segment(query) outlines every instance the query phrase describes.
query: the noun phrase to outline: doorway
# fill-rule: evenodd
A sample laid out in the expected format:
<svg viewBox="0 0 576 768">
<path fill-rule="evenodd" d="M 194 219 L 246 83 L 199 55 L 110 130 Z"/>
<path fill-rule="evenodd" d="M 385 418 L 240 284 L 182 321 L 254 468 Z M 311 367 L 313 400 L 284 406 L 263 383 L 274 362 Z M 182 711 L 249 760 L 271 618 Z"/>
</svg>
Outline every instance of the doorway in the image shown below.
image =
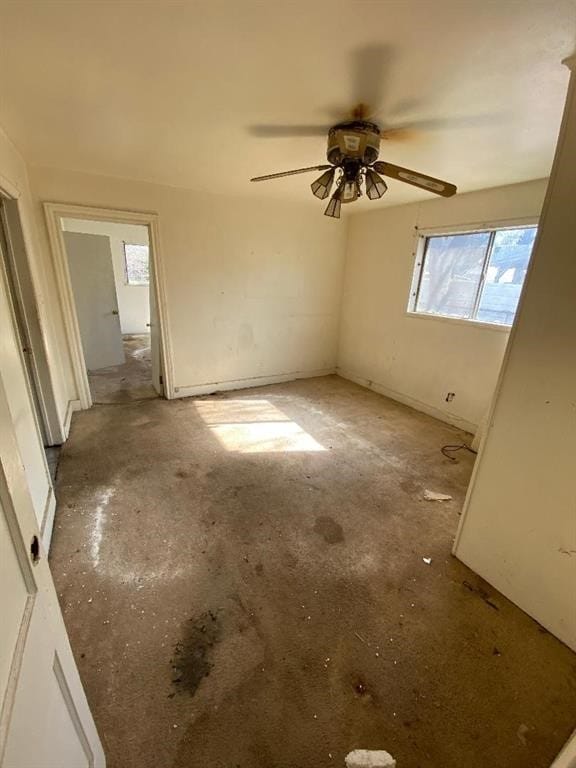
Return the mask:
<svg viewBox="0 0 576 768">
<path fill-rule="evenodd" d="M 61 444 L 64 438 L 57 413 L 39 319 L 38 310 L 19 212 L 17 199 L 0 195 L 0 265 L 4 273 L 11 309 L 13 326 L 21 353 L 31 405 L 37 429 L 44 451 L 48 472 L 53 484 L 56 475 Z"/>
<path fill-rule="evenodd" d="M 61 224 L 90 390 L 93 402 L 100 404 L 140 400 L 158 397 L 160 393 L 153 386 L 151 351 L 150 264 L 148 231 L 147 226 L 72 218 L 62 218 Z"/>
<path fill-rule="evenodd" d="M 0 199 L 0 256 L 5 273 L 12 309 L 15 329 L 22 352 L 34 411 L 44 447 L 48 446 L 49 442 L 40 404 L 41 394 L 36 379 L 34 361 L 32 357 L 32 344 L 25 310 L 24 287 L 22 278 L 19 274 L 17 257 L 15 251 L 11 246 L 11 239 L 8 218 L 7 201 Z"/>
<path fill-rule="evenodd" d="M 166 336 L 166 306 L 158 242 L 156 215 L 46 203 L 45 208 L 51 245 L 53 250 L 65 326 L 81 408 L 88 408 L 93 403 L 113 403 L 137 401 L 159 397 L 170 397 L 172 377 L 171 355 Z"/>
</svg>

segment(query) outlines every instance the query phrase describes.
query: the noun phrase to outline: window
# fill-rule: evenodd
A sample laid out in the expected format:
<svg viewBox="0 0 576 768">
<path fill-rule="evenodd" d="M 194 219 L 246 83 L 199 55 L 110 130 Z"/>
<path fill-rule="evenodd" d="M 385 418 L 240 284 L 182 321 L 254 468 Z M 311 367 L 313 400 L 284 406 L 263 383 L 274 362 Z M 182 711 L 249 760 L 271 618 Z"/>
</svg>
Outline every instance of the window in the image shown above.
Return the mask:
<svg viewBox="0 0 576 768">
<path fill-rule="evenodd" d="M 417 260 L 413 291 L 409 308 L 411 312 L 510 326 L 513 322 L 527 269 L 537 230 L 536 226 L 511 228 L 423 237 L 421 256 Z"/>
<path fill-rule="evenodd" d="M 147 245 L 130 244 L 125 242 L 124 247 L 125 275 L 126 284 L 131 285 L 149 285 L 149 249 Z"/>
</svg>

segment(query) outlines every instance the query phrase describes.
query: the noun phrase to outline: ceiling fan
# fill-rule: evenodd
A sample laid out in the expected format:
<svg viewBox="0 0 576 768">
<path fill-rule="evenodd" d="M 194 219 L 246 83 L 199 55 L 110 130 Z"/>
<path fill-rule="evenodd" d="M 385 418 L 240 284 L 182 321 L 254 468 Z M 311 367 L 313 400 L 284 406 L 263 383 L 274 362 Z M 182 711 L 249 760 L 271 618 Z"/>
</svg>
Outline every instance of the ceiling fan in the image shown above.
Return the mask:
<svg viewBox="0 0 576 768">
<path fill-rule="evenodd" d="M 353 202 L 363 195 L 362 187 L 370 200 L 380 199 L 388 189 L 383 175 L 415 186 L 448 198 L 458 191 L 455 185 L 428 175 L 386 162 L 378 160 L 382 133 L 378 125 L 361 117 L 362 106 L 354 111 L 359 116 L 354 119 L 336 124 L 328 132 L 327 160 L 329 164 L 320 165 L 255 177 L 250 181 L 259 182 L 314 171 L 324 171 L 311 185 L 312 193 L 321 200 L 328 197 L 336 180 L 336 186 L 324 214 L 336 218 L 340 218 L 341 204 Z"/>
<path fill-rule="evenodd" d="M 322 175 L 311 184 L 312 193 L 320 199 L 327 199 L 335 182 L 335 189 L 325 211 L 325 215 L 340 219 L 341 204 L 353 202 L 365 193 L 370 200 L 380 199 L 388 189 L 383 175 L 446 197 L 456 194 L 456 186 L 440 179 L 386 162 L 378 160 L 381 140 L 400 137 L 403 129 L 390 131 L 379 125 L 366 103 L 382 104 L 384 100 L 383 89 L 384 73 L 389 70 L 390 50 L 387 46 L 373 45 L 354 51 L 352 58 L 353 89 L 355 96 L 364 99 L 353 111 L 350 119 L 339 122 L 327 129 L 323 126 L 252 126 L 251 133 L 261 137 L 305 136 L 328 135 L 327 152 L 328 163 L 251 178 L 252 183 L 321 170 Z M 415 127 L 433 127 L 437 121 L 420 121 Z"/>
</svg>

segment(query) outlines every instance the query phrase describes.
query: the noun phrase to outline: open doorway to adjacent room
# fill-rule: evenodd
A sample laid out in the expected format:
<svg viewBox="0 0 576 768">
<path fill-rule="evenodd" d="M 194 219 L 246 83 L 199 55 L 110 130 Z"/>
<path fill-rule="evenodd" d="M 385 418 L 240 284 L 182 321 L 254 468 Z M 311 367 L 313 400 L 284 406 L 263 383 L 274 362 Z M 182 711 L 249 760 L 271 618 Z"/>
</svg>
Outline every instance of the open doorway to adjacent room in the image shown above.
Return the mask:
<svg viewBox="0 0 576 768">
<path fill-rule="evenodd" d="M 150 318 L 150 267 L 148 230 L 146 226 L 65 217 L 61 222 L 68 266 L 90 389 L 94 403 L 105 403 L 158 397 L 152 381 Z"/>
<path fill-rule="evenodd" d="M 80 407 L 87 408 L 93 403 L 101 404 L 137 401 L 164 396 L 166 391 L 166 346 L 163 339 L 161 317 L 165 304 L 158 277 L 158 255 L 153 228 L 156 224 L 154 215 L 53 204 L 46 204 L 49 231 L 58 271 L 58 280 L 64 318 L 70 346 L 74 353 L 74 371 L 79 393 Z"/>
</svg>

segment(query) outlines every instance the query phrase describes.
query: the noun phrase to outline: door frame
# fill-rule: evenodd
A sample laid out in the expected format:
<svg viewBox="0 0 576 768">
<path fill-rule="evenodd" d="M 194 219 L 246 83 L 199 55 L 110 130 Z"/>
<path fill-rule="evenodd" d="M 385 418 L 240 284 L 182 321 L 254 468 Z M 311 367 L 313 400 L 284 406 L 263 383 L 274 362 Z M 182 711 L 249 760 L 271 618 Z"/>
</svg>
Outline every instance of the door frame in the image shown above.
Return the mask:
<svg viewBox="0 0 576 768">
<path fill-rule="evenodd" d="M 164 269 L 161 251 L 158 215 L 154 213 L 147 213 L 52 202 L 45 202 L 43 206 L 47 225 L 49 241 L 55 269 L 57 286 L 65 333 L 81 409 L 89 409 L 92 404 L 92 399 L 82 345 L 72 285 L 67 260 L 61 220 L 67 218 L 84 219 L 96 221 L 147 226 L 149 237 L 149 252 L 153 267 L 153 280 L 150 285 L 150 290 L 154 291 L 158 327 L 160 354 L 159 367 L 161 375 L 162 395 L 171 400 L 174 396 L 173 358 L 169 329 Z"/>
<path fill-rule="evenodd" d="M 0 174 L 0 201 L 4 203 L 3 220 L 7 250 L 2 268 L 4 272 L 11 271 L 16 284 L 14 288 L 19 294 L 14 297 L 9 279 L 8 283 L 9 293 L 12 302 L 18 301 L 22 321 L 25 327 L 21 329 L 15 314 L 15 308 L 11 306 L 11 312 L 19 333 L 25 332 L 27 351 L 21 350 L 22 355 L 29 354 L 30 369 L 25 365 L 29 387 L 34 389 L 36 397 L 30 391 L 30 396 L 34 404 L 33 411 L 38 426 L 40 443 L 44 443 L 43 434 L 49 446 L 62 444 L 66 440 L 65 428 L 61 421 L 54 392 L 51 370 L 48 359 L 46 341 L 40 310 L 41 304 L 38 300 L 37 287 L 30 257 L 29 238 L 21 208 L 21 193 L 18 187 Z"/>
</svg>

